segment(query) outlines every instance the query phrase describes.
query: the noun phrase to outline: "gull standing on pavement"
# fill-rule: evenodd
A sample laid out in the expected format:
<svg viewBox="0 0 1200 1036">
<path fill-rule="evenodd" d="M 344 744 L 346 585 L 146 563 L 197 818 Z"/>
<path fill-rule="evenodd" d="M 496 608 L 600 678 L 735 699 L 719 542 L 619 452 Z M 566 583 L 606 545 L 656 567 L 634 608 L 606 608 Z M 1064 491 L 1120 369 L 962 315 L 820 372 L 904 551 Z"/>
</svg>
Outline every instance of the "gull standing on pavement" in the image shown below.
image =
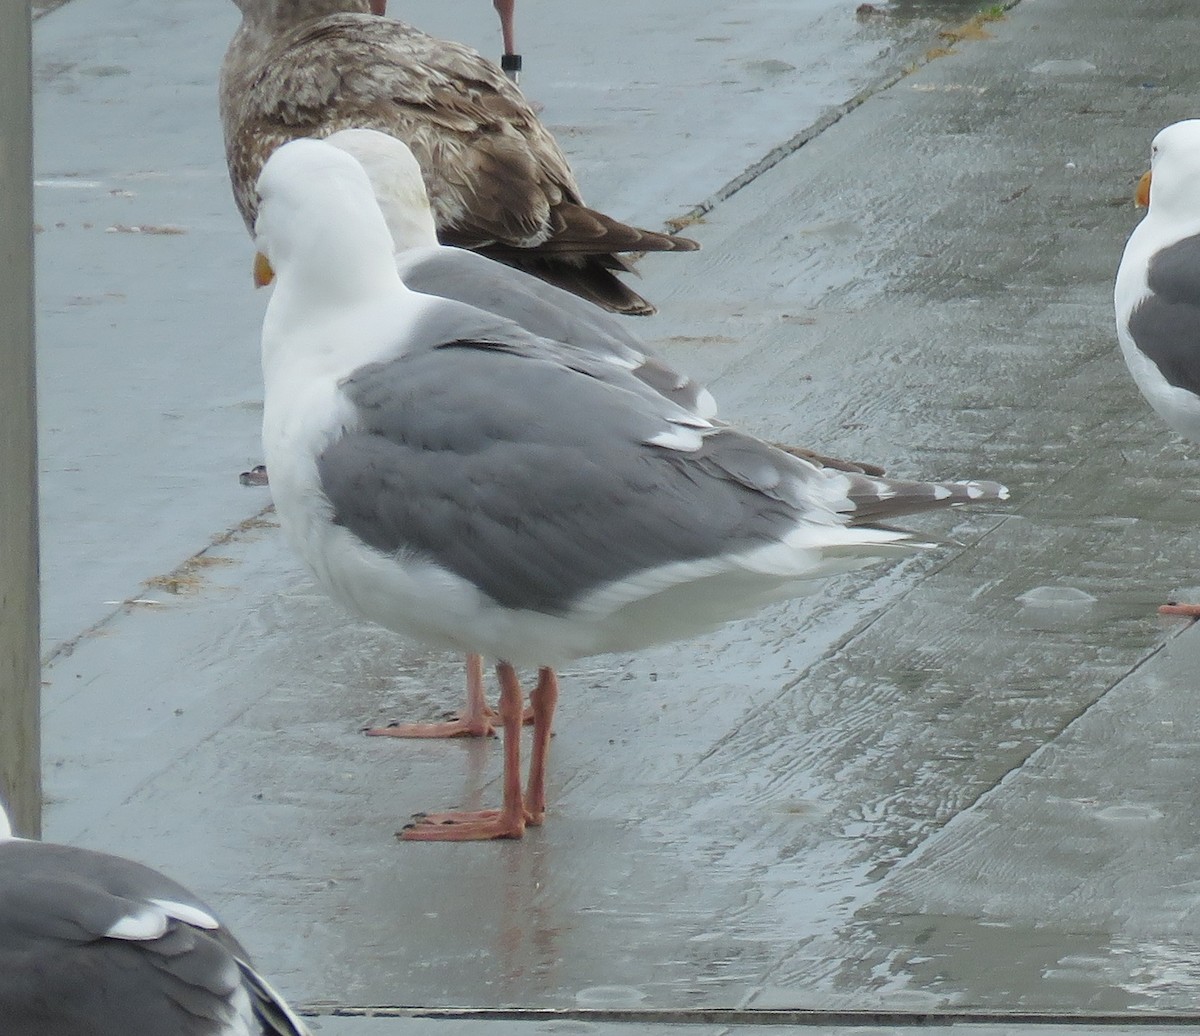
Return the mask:
<svg viewBox="0 0 1200 1036">
<path fill-rule="evenodd" d="M 1129 238 L 1118 271 L 1114 291 L 1117 332 L 1123 358 L 1145 399 L 1174 432 L 1200 443 L 1200 120 L 1186 120 L 1161 129 L 1152 142 L 1151 170 L 1139 180 L 1136 201 L 1148 211 Z M 1200 604 L 1172 604 L 1161 607 L 1160 612 L 1200 618 Z"/>
<path fill-rule="evenodd" d="M 341 130 L 325 140 L 355 157 L 364 166 L 392 237 L 398 274 L 411 290 L 455 300 L 517 322 L 533 334 L 595 353 L 627 366 L 633 375 L 684 408 L 704 418 L 715 418 L 717 404 L 707 389 L 674 370 L 647 350 L 622 320 L 561 289 L 469 251 L 439 245 L 417 162 L 403 142 L 372 129 Z M 368 730 L 368 735 L 397 737 L 443 737 L 486 736 L 494 733 L 494 712 L 485 705 L 482 658 L 469 654 L 467 661 L 467 706 L 455 719 L 436 723 L 396 723 Z M 779 447 L 820 465 L 846 471 L 882 474 L 882 469 L 828 457 L 802 447 Z"/>
<path fill-rule="evenodd" d="M 416 841 L 516 838 L 544 819 L 546 763 L 558 688 L 556 666 L 591 654 L 634 650 L 699 633 L 776 601 L 811 592 L 823 578 L 912 551 L 910 534 L 881 524 L 907 512 L 1006 499 L 1008 490 L 993 482 L 910 483 L 821 468 L 678 405 L 635 376 L 624 363 L 530 333 L 518 323 L 457 302 L 410 291 L 396 272 L 392 240 L 366 174 L 356 159 L 322 141 L 298 140 L 276 150 L 258 179 L 257 280 L 276 282 L 263 324 L 264 446 L 282 529 L 325 590 L 371 621 L 435 645 L 496 658 L 504 739 L 503 805 L 499 810 L 422 815 L 402 836 Z M 524 702 L 515 666 L 536 666 L 533 745 L 527 790 L 521 788 L 520 735 Z"/>
</svg>

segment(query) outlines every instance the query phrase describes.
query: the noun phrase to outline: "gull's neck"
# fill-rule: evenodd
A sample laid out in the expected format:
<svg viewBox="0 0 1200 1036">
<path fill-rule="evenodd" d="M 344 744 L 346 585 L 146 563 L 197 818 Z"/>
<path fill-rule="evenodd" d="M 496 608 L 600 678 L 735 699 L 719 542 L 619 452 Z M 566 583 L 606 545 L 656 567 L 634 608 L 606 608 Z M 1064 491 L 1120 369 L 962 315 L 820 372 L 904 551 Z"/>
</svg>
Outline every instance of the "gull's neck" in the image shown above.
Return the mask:
<svg viewBox="0 0 1200 1036">
<path fill-rule="evenodd" d="M 306 251 L 277 271 L 277 278 L 263 323 L 262 356 L 264 379 L 270 383 L 279 372 L 296 363 L 311 362 L 324 371 L 350 370 L 372 359 L 386 346 L 397 315 L 414 306 L 421 297 L 408 290 L 400 280 L 392 257 L 390 237 L 384 234 L 369 246 L 361 239 L 355 241 L 351 232 L 324 237 L 319 252 Z"/>
<path fill-rule="evenodd" d="M 437 246 L 438 242 L 435 225 L 428 207 L 421 211 L 417 209 L 388 203 L 382 198 L 381 203 L 388 228 L 393 240 L 395 253 L 399 254 L 412 249 Z"/>
<path fill-rule="evenodd" d="M 1181 200 L 1172 199 L 1176 204 L 1153 205 L 1133 231 L 1127 243 L 1127 253 L 1134 253 L 1148 260 L 1153 253 L 1166 245 L 1200 234 L 1200 216 L 1197 212 L 1197 207 L 1181 204 Z"/>
<path fill-rule="evenodd" d="M 266 52 L 274 41 L 295 27 L 307 21 L 339 13 L 370 14 L 368 0 L 236 0 L 242 12 L 242 20 L 227 48 L 223 61 L 221 75 L 220 105 L 222 121 L 227 125 L 238 99 L 244 96 L 260 70 L 260 64 Z"/>
<path fill-rule="evenodd" d="M 251 34 L 263 35 L 272 38 L 308 21 L 343 13 L 370 14 L 368 0 L 236 0 L 243 13 L 242 26 L 250 30 Z"/>
<path fill-rule="evenodd" d="M 288 271 L 278 277 L 265 315 L 263 328 L 264 370 L 271 364 L 276 347 L 287 352 L 288 342 L 301 335 L 305 339 L 321 340 L 319 330 L 324 327 L 337 328 L 348 314 L 364 314 L 378 308 L 400 305 L 406 297 L 415 295 L 402 284 L 390 257 L 387 269 L 359 269 L 359 278 L 350 284 L 347 277 L 325 278 L 300 270 Z M 336 332 L 328 336 L 328 351 L 353 350 L 353 343 L 334 341 Z M 364 333 L 372 332 L 374 328 L 364 327 Z"/>
</svg>

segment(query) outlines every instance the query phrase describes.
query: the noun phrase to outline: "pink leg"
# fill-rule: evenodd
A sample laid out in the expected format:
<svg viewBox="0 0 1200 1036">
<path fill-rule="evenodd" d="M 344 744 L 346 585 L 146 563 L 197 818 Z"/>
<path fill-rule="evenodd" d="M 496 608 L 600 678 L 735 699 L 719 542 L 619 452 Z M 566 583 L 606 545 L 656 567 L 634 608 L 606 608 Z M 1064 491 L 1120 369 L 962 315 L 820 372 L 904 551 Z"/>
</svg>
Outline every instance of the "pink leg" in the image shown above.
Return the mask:
<svg viewBox="0 0 1200 1036">
<path fill-rule="evenodd" d="M 516 53 L 514 38 L 514 24 L 515 0 L 493 0 L 493 4 L 500 18 L 502 32 L 504 52 L 506 54 L 512 54 Z"/>
<path fill-rule="evenodd" d="M 397 833 L 401 839 L 419 841 L 453 841 L 502 839 L 517 839 L 523 836 L 526 821 L 521 785 L 520 762 L 520 743 L 523 715 L 523 696 L 516 672 L 510 664 L 502 662 L 496 667 L 501 689 L 499 710 L 504 730 L 503 806 L 499 812 L 483 811 L 419 815 L 415 822 Z"/>
<path fill-rule="evenodd" d="M 1161 606 L 1158 609 L 1159 614 L 1188 617 L 1194 620 L 1200 619 L 1200 604 L 1175 603 Z"/>
<path fill-rule="evenodd" d="M 369 6 L 371 13 L 377 16 L 384 16 L 386 13 L 386 6 L 387 0 L 369 0 Z"/>
<path fill-rule="evenodd" d="M 470 653 L 466 657 L 467 683 L 467 707 L 456 719 L 447 722 L 395 724 L 366 730 L 367 736 L 384 736 L 402 738 L 442 738 L 495 736 L 495 730 L 491 717 L 495 715 L 487 705 L 484 688 L 482 656 Z"/>
<path fill-rule="evenodd" d="M 545 779 L 553 718 L 558 698 L 558 687 L 556 674 L 551 667 L 543 667 L 540 671 L 537 685 L 531 692 L 530 697 L 534 728 L 532 753 L 525 802 L 526 822 L 533 826 L 541 826 L 546 808 Z"/>
</svg>

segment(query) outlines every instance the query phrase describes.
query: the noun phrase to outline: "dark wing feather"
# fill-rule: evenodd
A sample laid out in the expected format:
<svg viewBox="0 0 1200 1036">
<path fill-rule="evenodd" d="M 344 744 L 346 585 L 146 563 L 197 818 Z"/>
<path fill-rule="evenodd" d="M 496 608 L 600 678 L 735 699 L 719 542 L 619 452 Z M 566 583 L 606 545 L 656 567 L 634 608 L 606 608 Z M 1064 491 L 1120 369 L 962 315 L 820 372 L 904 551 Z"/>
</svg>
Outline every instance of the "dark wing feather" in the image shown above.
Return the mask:
<svg viewBox="0 0 1200 1036">
<path fill-rule="evenodd" d="M 1200 235 L 1185 238 L 1157 253 L 1150 262 L 1147 273 L 1148 296 L 1133 310 L 1128 322 L 1129 332 L 1139 350 L 1151 359 L 1169 384 L 1200 396 Z"/>
<path fill-rule="evenodd" d="M 212 911 L 187 890 L 156 871 L 129 860 L 67 846 L 15 841 L 0 844 L 0 1015 L 4 1036 L 75 1036 L 79 1033 L 136 1033 L 140 1036 L 222 1036 L 236 1022 L 246 952 L 224 928 L 199 928 L 172 917 L 166 920 L 165 929 L 139 937 L 136 924 L 119 936 L 107 935 L 123 920 L 144 915 L 158 901 L 174 903 L 212 917 Z M 307 1036 L 306 1028 L 288 1023 L 289 1027 L 263 1028 L 264 1035 Z M 286 1007 L 275 1008 L 286 1021 Z"/>
</svg>

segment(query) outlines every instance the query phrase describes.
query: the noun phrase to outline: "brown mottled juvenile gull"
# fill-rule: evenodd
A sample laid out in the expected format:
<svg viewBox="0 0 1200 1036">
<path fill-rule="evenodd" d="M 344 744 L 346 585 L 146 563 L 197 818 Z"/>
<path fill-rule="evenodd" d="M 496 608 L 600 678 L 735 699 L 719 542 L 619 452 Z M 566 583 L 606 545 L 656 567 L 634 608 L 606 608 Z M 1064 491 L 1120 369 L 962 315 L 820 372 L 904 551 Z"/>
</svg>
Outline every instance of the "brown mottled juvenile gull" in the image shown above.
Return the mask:
<svg viewBox="0 0 1200 1036">
<path fill-rule="evenodd" d="M 823 578 L 912 551 L 910 534 L 884 525 L 903 513 L 1007 498 L 1007 489 L 993 482 L 934 483 L 898 481 L 821 468 L 680 406 L 634 375 L 627 363 L 533 334 L 519 323 L 458 302 L 410 291 L 396 272 L 392 239 L 361 164 L 324 141 L 296 140 L 275 151 L 259 177 L 258 280 L 278 275 L 263 324 L 264 447 L 282 529 L 321 585 L 361 616 L 434 645 L 496 658 L 505 746 L 502 809 L 425 815 L 402 834 L 411 841 L 516 838 L 544 817 L 546 763 L 558 688 L 555 666 L 590 654 L 631 650 L 700 633 L 778 600 L 811 592 Z M 521 789 L 520 741 L 523 701 L 515 665 L 538 667 L 528 789 Z"/>
<path fill-rule="evenodd" d="M 70 846 L 13 838 L 6 812 L 0 802 L 0 1031 L 9 1036 L 309 1036 L 309 1030 L 250 964 L 247 953 L 202 901 L 166 876 L 131 860 Z"/>
<path fill-rule="evenodd" d="M 628 314 L 650 314 L 654 308 L 615 275 L 631 269 L 622 253 L 696 249 L 695 241 L 629 226 L 586 206 L 563 153 L 515 86 L 497 66 L 463 45 L 431 37 L 403 23 L 369 14 L 367 0 L 236 0 L 244 17 L 229 46 L 221 69 L 220 104 L 229 172 L 237 205 L 249 228 L 256 210 L 254 183 L 264 160 L 281 143 L 301 136 L 322 136 L 354 126 L 378 129 L 405 141 L 421 163 L 441 242 L 473 249 L 549 281 L 611 310 Z"/>
</svg>

